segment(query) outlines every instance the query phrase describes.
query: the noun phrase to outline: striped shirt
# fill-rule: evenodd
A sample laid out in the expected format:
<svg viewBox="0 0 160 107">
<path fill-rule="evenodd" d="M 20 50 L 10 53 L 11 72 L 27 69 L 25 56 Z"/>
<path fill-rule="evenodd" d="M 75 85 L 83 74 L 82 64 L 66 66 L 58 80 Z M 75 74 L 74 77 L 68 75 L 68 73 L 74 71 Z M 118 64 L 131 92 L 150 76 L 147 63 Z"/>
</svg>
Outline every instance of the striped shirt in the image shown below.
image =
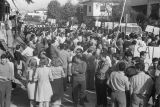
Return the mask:
<svg viewBox="0 0 160 107">
<path fill-rule="evenodd" d="M 108 83 L 114 92 L 115 91 L 124 91 L 129 90 L 129 81 L 127 75 L 126 77 L 123 71 L 115 71 L 113 72 L 112 72 L 108 81 Z"/>
<path fill-rule="evenodd" d="M 143 72 L 141 72 L 136 75 L 132 77 L 131 77 L 130 81 L 131 87 L 130 86 L 131 93 L 138 94 L 145 94 L 150 95 L 153 87 L 153 83 L 154 83 L 151 77 Z"/>
<path fill-rule="evenodd" d="M 155 84 L 156 94 L 159 95 L 160 95 L 160 74 L 157 73 L 160 73 L 160 71 L 159 71 L 157 72 L 156 73 L 156 79 Z"/>
</svg>

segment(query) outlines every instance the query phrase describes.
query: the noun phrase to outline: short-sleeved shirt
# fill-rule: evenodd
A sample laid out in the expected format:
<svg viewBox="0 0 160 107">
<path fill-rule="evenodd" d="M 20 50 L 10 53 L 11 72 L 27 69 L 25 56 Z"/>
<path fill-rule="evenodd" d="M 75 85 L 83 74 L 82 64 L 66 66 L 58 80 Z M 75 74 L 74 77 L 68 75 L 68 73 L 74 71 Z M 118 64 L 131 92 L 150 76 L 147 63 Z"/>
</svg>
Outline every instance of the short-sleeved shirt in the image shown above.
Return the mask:
<svg viewBox="0 0 160 107">
<path fill-rule="evenodd" d="M 109 84 L 111 87 L 113 91 L 122 91 L 129 90 L 129 81 L 127 75 L 126 77 L 123 71 L 115 71 L 111 73 L 109 80 Z"/>
</svg>

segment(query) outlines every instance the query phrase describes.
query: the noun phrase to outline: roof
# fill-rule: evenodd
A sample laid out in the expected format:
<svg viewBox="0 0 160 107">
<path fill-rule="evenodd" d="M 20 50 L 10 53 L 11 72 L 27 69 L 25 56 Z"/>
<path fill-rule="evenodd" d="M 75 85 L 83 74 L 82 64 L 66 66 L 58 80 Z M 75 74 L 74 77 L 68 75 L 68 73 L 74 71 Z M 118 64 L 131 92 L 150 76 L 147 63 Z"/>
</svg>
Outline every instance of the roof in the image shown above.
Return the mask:
<svg viewBox="0 0 160 107">
<path fill-rule="evenodd" d="M 43 9 L 38 9 L 34 11 L 47 11 L 47 9 L 41 8 Z"/>
<path fill-rule="evenodd" d="M 114 3 L 118 3 L 124 0 L 85 0 L 81 2 L 82 4 L 90 2 L 99 2 L 103 3 L 108 2 Z"/>
<path fill-rule="evenodd" d="M 127 0 L 127 4 L 131 6 L 144 5 L 148 4 L 149 2 L 151 4 L 160 3 L 160 0 Z"/>
</svg>

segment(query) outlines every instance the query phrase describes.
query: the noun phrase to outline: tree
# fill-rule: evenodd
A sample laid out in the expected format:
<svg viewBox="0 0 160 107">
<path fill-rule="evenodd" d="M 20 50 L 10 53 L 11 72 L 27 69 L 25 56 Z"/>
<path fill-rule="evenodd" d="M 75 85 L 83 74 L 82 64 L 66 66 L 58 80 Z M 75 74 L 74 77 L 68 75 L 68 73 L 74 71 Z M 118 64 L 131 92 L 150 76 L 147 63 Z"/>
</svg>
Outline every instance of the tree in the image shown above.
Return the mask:
<svg viewBox="0 0 160 107">
<path fill-rule="evenodd" d="M 112 7 L 113 11 L 112 9 L 112 19 L 111 17 L 112 21 L 119 21 L 121 17 L 122 10 L 123 4 L 123 2 L 120 3 L 120 4 Z"/>
<path fill-rule="evenodd" d="M 124 1 L 122 1 L 118 3 L 120 4 L 118 5 L 116 5 L 112 7 L 113 11 L 112 9 L 112 18 L 111 16 L 112 21 L 118 21 L 119 23 L 121 16 L 124 3 Z M 124 16 L 129 13 L 130 13 L 131 9 L 129 6 L 125 5 L 124 15 L 122 21 L 123 23 L 124 19 Z"/>
<path fill-rule="evenodd" d="M 54 0 L 50 2 L 48 6 L 48 18 L 50 18 L 57 19 L 57 20 L 61 19 L 61 14 L 62 10 L 61 12 L 61 6 L 59 2 L 55 0 Z"/>
<path fill-rule="evenodd" d="M 33 3 L 34 3 L 33 0 L 25 0 L 28 4 Z M 19 10 L 15 2 L 15 0 L 12 0 L 13 3 L 15 7 Z"/>
<path fill-rule="evenodd" d="M 28 4 L 33 3 L 33 0 L 25 0 Z"/>
<path fill-rule="evenodd" d="M 62 7 L 62 18 L 66 20 L 70 18 L 71 17 L 75 17 L 77 9 L 77 6 L 73 5 L 72 4 L 70 0 Z"/>
</svg>

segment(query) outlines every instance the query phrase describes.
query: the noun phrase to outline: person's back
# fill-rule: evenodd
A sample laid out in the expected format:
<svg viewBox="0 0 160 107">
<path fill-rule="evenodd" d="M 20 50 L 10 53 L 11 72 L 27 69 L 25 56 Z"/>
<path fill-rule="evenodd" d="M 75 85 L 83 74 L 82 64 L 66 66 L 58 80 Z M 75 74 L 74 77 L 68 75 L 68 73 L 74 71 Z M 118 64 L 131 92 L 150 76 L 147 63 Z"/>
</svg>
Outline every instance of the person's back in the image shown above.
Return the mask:
<svg viewBox="0 0 160 107">
<path fill-rule="evenodd" d="M 143 72 L 141 72 L 136 75 L 130 78 L 132 79 L 130 79 L 131 85 L 131 89 L 134 89 L 130 91 L 134 92 L 132 93 L 139 94 L 150 94 L 151 92 L 152 87 L 153 85 L 153 81 L 151 77 Z"/>
<path fill-rule="evenodd" d="M 129 82 L 127 77 L 125 76 L 124 72 L 117 71 L 113 71 L 115 72 L 112 72 L 110 76 L 111 80 L 111 86 L 113 91 L 125 91 L 127 86 Z"/>
<path fill-rule="evenodd" d="M 37 71 L 38 75 L 37 73 L 38 79 L 39 82 L 44 82 L 49 81 L 49 75 L 51 75 L 51 71 L 49 67 L 40 67 L 36 69 L 38 70 Z"/>
<path fill-rule="evenodd" d="M 119 62 L 118 67 L 118 71 L 116 71 L 112 72 L 109 79 L 107 83 L 110 87 L 112 90 L 111 98 L 112 102 L 111 105 L 112 103 L 112 107 L 126 107 L 127 101 L 129 100 L 126 100 L 126 91 L 130 90 L 129 89 L 129 81 L 127 77 L 125 76 L 124 71 L 126 68 L 126 64 L 123 62 Z"/>
<path fill-rule="evenodd" d="M 69 53 L 65 50 L 61 50 L 60 53 L 60 57 L 63 62 L 63 66 L 66 70 L 68 65 L 69 59 Z"/>
<path fill-rule="evenodd" d="M 132 104 L 131 102 L 132 107 L 139 107 L 141 105 L 143 107 L 147 107 L 148 102 L 152 91 L 153 85 L 154 82 L 153 82 L 152 78 L 148 75 L 144 73 L 144 69 L 145 67 L 143 63 L 139 63 L 135 64 L 136 69 L 138 73 L 138 74 L 132 77 L 131 76 L 130 82 L 130 86 L 131 96 Z"/>
</svg>

